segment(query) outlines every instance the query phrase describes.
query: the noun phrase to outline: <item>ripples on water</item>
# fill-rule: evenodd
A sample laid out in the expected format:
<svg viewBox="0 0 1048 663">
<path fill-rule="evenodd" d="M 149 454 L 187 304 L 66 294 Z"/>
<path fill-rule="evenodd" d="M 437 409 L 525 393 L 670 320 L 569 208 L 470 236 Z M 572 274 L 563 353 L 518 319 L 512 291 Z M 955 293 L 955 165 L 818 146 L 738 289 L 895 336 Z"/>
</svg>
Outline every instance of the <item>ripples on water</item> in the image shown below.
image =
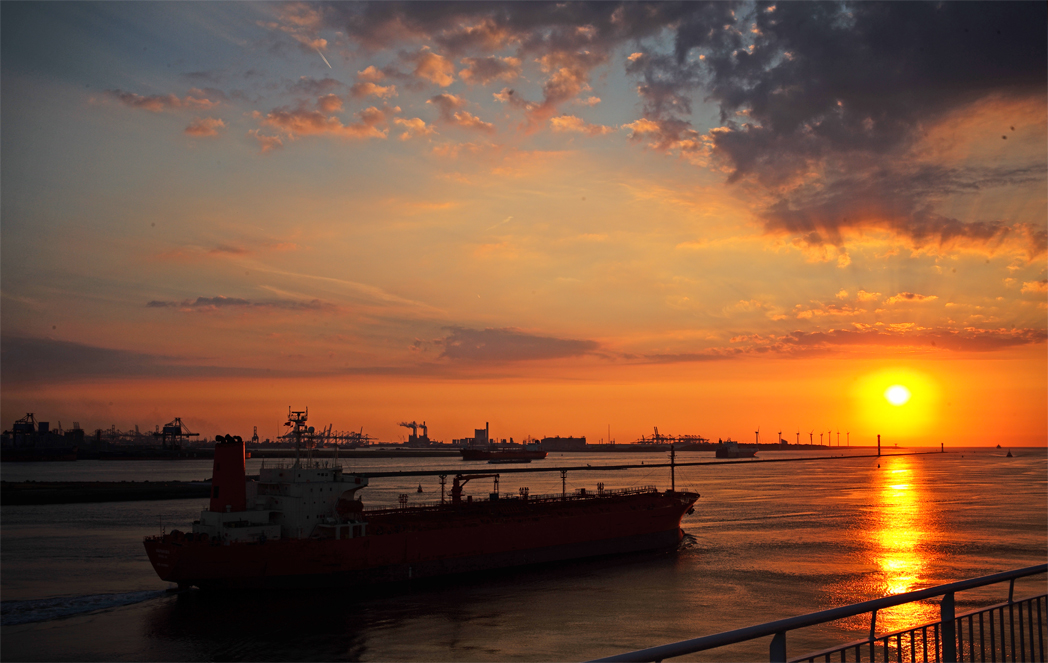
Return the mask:
<svg viewBox="0 0 1048 663">
<path fill-rule="evenodd" d="M 47 506 L 2 507 L 2 659 L 7 660 L 135 659 L 140 660 L 580 660 L 711 633 L 1046 561 L 1046 454 L 1031 448 L 1010 459 L 992 450 L 900 457 L 835 461 L 678 468 L 677 485 L 703 494 L 694 515 L 685 517 L 686 540 L 679 551 L 572 563 L 370 591 L 286 592 L 221 595 L 193 591 L 170 596 L 145 559 L 141 538 L 161 528 L 186 527 L 204 506 L 203 500 Z M 210 461 L 94 463 L 90 462 L 4 465 L 3 479 L 120 480 L 201 479 L 210 475 Z M 789 634 L 791 656 L 862 636 L 870 627 L 864 617 Z M 421 496 L 414 481 L 375 480 L 363 497 L 369 506 L 394 505 L 403 492 L 413 501 L 440 501 L 436 477 L 423 479 Z M 643 468 L 624 472 L 570 472 L 567 490 L 604 483 L 609 487 L 669 483 L 667 470 Z M 877 615 L 879 632 L 937 618 L 936 603 L 906 605 Z M 457 459 L 349 460 L 360 470 L 463 468 Z M 503 493 L 527 485 L 533 494 L 561 492 L 559 474 L 502 475 Z M 700 656 L 694 660 L 766 660 L 768 642 L 759 641 Z M 563 465 L 623 463 L 622 454 L 552 455 L 543 463 Z M 1007 587 L 958 594 L 959 606 L 987 604 L 1007 596 Z M 1016 595 L 1043 589 L 1043 577 L 1017 584 Z M 628 462 L 664 462 L 664 454 L 630 454 Z M 485 480 L 468 484 L 478 496 L 491 490 Z M 804 456 L 807 452 L 770 452 L 765 458 Z M 705 455 L 682 454 L 680 460 L 708 460 Z M 251 460 L 247 471 L 256 473 L 261 461 Z"/>
</svg>

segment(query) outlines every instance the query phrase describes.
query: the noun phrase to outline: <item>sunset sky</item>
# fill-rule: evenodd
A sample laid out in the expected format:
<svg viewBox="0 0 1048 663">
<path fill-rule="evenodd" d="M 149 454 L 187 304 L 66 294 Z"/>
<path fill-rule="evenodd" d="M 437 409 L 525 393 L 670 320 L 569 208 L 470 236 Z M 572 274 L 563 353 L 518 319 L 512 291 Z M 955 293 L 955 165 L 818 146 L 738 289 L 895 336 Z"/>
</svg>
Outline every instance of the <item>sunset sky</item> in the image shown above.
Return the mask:
<svg viewBox="0 0 1048 663">
<path fill-rule="evenodd" d="M 653 431 L 752 441 L 759 425 L 762 442 L 839 430 L 854 444 L 886 443 L 1044 445 L 1048 434 L 1048 51 L 1045 2 L 601 4 L 4 3 L 0 4 L 2 292 L 2 429 L 29 411 L 54 425 L 151 429 L 180 415 L 195 432 L 275 435 L 290 406 L 310 409 L 310 422 L 396 441 L 408 434 L 399 421 L 426 420 L 435 439 L 463 438 L 489 421 L 496 437 L 575 435 L 629 442 Z M 910 389 L 910 401 L 893 406 L 883 393 L 896 383 Z"/>
</svg>

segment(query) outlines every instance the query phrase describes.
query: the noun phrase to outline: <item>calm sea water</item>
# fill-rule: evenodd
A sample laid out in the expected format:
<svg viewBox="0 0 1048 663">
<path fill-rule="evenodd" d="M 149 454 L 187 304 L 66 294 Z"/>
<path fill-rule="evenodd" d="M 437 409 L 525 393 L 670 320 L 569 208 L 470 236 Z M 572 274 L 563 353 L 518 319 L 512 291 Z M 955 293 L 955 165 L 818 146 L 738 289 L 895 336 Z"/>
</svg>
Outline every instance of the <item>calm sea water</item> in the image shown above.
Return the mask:
<svg viewBox="0 0 1048 663">
<path fill-rule="evenodd" d="M 1048 458 L 1044 449 L 1013 449 L 1014 459 L 995 449 L 964 449 L 945 454 L 677 468 L 677 485 L 703 494 L 695 513 L 683 520 L 687 540 L 678 551 L 577 562 L 361 593 L 350 591 L 227 594 L 192 591 L 172 596 L 150 567 L 141 543 L 144 536 L 190 524 L 204 506 L 203 500 L 2 507 L 0 566 L 2 613 L 0 656 L 3 660 L 374 660 L 391 661 L 582 660 L 736 628 L 966 578 L 1045 562 L 1048 557 Z M 6 464 L 0 470 L 3 480 L 203 480 L 211 475 L 211 461 L 77 463 Z M 367 505 L 393 505 L 404 492 L 413 501 L 439 501 L 439 481 L 434 477 L 415 480 L 376 479 L 363 495 Z M 868 622 L 857 618 L 789 634 L 789 653 L 795 655 L 866 635 Z M 648 485 L 669 487 L 668 469 L 569 473 L 567 489 Z M 568 465 L 666 462 L 666 454 L 552 454 L 543 464 Z M 343 464 L 359 470 L 463 468 L 457 459 L 354 459 Z M 903 606 L 877 617 L 881 632 L 936 618 L 937 604 Z M 502 493 L 528 485 L 532 494 L 561 492 L 560 475 L 501 475 Z M 768 642 L 763 639 L 683 660 L 767 660 Z M 1006 598 L 1008 586 L 958 594 L 959 611 Z M 1044 575 L 1016 583 L 1019 596 L 1045 590 Z M 811 457 L 812 452 L 761 452 L 763 458 Z M 488 479 L 467 484 L 474 495 L 485 495 L 492 487 Z M 706 454 L 680 454 L 679 461 L 709 460 Z M 250 460 L 248 473 L 256 472 L 261 462 Z M 840 450 L 845 454 L 866 454 L 870 450 Z"/>
</svg>

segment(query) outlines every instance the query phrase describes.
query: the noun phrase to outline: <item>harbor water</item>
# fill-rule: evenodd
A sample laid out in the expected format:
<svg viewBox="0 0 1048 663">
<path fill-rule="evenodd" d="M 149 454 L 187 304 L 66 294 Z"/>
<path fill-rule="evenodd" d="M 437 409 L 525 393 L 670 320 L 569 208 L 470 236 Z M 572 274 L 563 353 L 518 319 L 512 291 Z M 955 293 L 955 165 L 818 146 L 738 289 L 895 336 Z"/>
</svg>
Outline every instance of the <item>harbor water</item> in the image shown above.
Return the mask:
<svg viewBox="0 0 1048 663">
<path fill-rule="evenodd" d="M 189 500 L 2 507 L 0 562 L 1 656 L 4 661 L 215 660 L 541 661 L 583 660 L 732 629 L 958 580 L 1046 562 L 1048 558 L 1048 459 L 1044 448 L 990 449 L 967 448 L 941 453 L 769 463 L 748 462 L 676 468 L 676 486 L 702 494 L 694 513 L 684 517 L 685 542 L 675 551 L 587 560 L 361 591 L 213 593 L 194 590 L 172 594 L 151 568 L 141 543 L 144 536 L 191 526 L 205 500 Z M 0 469 L 4 481 L 120 481 L 199 480 L 211 477 L 211 461 L 81 461 L 7 464 Z M 374 479 L 362 495 L 366 506 L 395 506 L 404 494 L 411 503 L 440 501 L 438 477 Z M 644 467 L 622 471 L 569 472 L 565 489 L 653 485 L 669 488 L 669 469 Z M 788 636 L 790 657 L 869 634 L 868 620 L 857 618 L 793 632 Z M 348 471 L 505 469 L 451 458 L 357 458 L 341 461 Z M 666 453 L 553 454 L 530 467 L 668 463 Z M 933 601 L 901 607 L 878 614 L 879 633 L 937 619 L 938 605 Z M 512 495 L 526 485 L 532 495 L 561 493 L 561 476 L 553 473 L 501 474 L 499 490 Z M 768 660 L 767 639 L 686 657 L 681 660 Z M 1007 584 L 958 594 L 958 612 L 1007 598 Z M 870 455 L 875 450 L 842 448 L 819 452 L 760 452 L 763 459 Z M 1045 591 L 1044 575 L 1016 582 L 1017 597 Z M 469 482 L 465 493 L 486 497 L 494 486 L 489 478 Z M 709 453 L 677 454 L 680 462 L 711 460 Z M 247 473 L 257 473 L 262 461 L 251 459 Z"/>
</svg>

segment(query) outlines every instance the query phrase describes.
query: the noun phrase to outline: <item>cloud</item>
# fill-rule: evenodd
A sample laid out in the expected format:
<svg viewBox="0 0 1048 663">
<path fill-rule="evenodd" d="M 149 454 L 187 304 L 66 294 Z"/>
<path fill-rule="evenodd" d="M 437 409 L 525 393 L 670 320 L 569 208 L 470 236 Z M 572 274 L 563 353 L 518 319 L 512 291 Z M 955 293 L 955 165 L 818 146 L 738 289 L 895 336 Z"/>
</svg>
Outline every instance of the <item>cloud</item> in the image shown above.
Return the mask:
<svg viewBox="0 0 1048 663">
<path fill-rule="evenodd" d="M 282 373 L 259 369 L 232 368 L 196 364 L 192 359 L 149 354 L 44 338 L 32 338 L 3 336 L 0 340 L 0 359 L 3 365 L 2 381 L 6 384 L 94 380 L 112 377 L 209 377 L 278 375 Z"/>
<path fill-rule="evenodd" d="M 318 110 L 325 113 L 333 113 L 343 111 L 343 100 L 338 96 L 334 94 L 328 94 L 318 98 L 316 105 Z"/>
<path fill-rule="evenodd" d="M 1048 293 L 1048 279 L 1043 279 L 1038 281 L 1024 282 L 1021 289 L 1022 293 L 1038 294 L 1043 295 Z"/>
<path fill-rule="evenodd" d="M 922 303 L 936 300 L 938 297 L 934 295 L 925 295 L 908 292 L 901 292 L 885 300 L 885 304 L 892 304 L 909 302 L 914 303 Z"/>
<path fill-rule="evenodd" d="M 306 95 L 312 97 L 318 97 L 326 94 L 330 94 L 345 88 L 345 84 L 335 79 L 328 77 L 322 79 L 318 79 L 308 76 L 302 76 L 296 81 L 288 86 L 288 91 L 295 94 Z"/>
<path fill-rule="evenodd" d="M 812 246 L 826 243 L 841 246 L 845 241 L 845 235 L 874 230 L 886 231 L 917 248 L 929 247 L 942 249 L 963 248 L 994 249 L 1005 245 L 1028 252 L 1031 258 L 1043 254 L 1048 246 L 1048 233 L 1030 224 L 988 220 L 963 221 L 936 213 L 931 206 L 931 201 L 951 195 L 962 195 L 1002 186 L 1019 186 L 1045 181 L 1045 172 L 1042 167 L 1002 168 L 950 168 L 932 165 L 914 166 L 896 164 L 837 178 L 829 183 L 820 181 L 810 186 L 799 187 L 761 212 L 767 232 L 799 235 Z"/>
<path fill-rule="evenodd" d="M 511 81 L 519 77 L 521 73 L 522 63 L 519 58 L 509 57 L 488 56 L 481 58 L 466 57 L 460 60 L 461 64 L 465 65 L 465 68 L 459 71 L 459 77 L 464 81 L 470 84 L 479 84 L 486 85 L 496 80 Z"/>
<path fill-rule="evenodd" d="M 428 125 L 420 118 L 413 118 L 409 119 L 403 118 L 394 118 L 393 123 L 402 127 L 406 130 L 398 136 L 402 140 L 407 140 L 416 137 L 424 137 L 436 134 L 436 130 L 432 126 Z"/>
<path fill-rule="evenodd" d="M 447 93 L 443 93 L 430 98 L 426 103 L 435 106 L 439 111 L 441 120 L 446 123 L 466 129 L 479 131 L 487 133 L 495 133 L 495 125 L 483 121 L 479 118 L 464 110 L 458 110 L 465 106 L 466 102 L 460 97 Z"/>
<path fill-rule="evenodd" d="M 241 298 L 221 296 L 209 297 L 201 297 L 194 299 L 187 299 L 179 302 L 159 300 L 152 300 L 146 304 L 146 308 L 173 308 L 183 311 L 197 311 L 212 312 L 223 309 L 276 309 L 294 311 L 330 311 L 336 309 L 335 305 L 316 299 L 307 301 L 297 300 L 271 300 L 253 301 Z"/>
<path fill-rule="evenodd" d="M 416 64 L 412 75 L 419 79 L 428 81 L 442 87 L 450 86 L 454 81 L 454 63 L 440 55 L 424 49 L 416 53 L 402 55 L 403 60 Z"/>
<path fill-rule="evenodd" d="M 779 3 L 774 11 L 757 11 L 753 19 L 757 32 L 750 49 L 740 41 L 721 43 L 707 54 L 710 96 L 721 103 L 721 116 L 738 130 L 717 140 L 717 148 L 733 165 L 737 173 L 799 169 L 805 161 L 832 152 L 886 154 L 917 139 L 920 129 L 949 111 L 991 94 L 1043 96 L 1047 72 L 1043 55 L 1048 45 L 1043 26 L 1048 17 L 1044 6 L 1004 3 L 882 3 L 826 4 Z M 739 123 L 730 120 L 739 109 L 748 111 L 749 122 Z M 693 47 L 678 40 L 678 54 Z"/>
<path fill-rule="evenodd" d="M 925 347 L 953 351 L 985 352 L 1005 349 L 1011 347 L 1042 343 L 1048 339 L 1048 331 L 1036 329 L 980 330 L 971 328 L 959 331 L 955 330 L 833 330 L 826 332 L 794 332 L 776 343 L 777 349 L 783 350 L 837 346 Z"/>
<path fill-rule="evenodd" d="M 386 77 L 385 73 L 374 66 L 372 64 L 363 70 L 357 72 L 358 81 L 376 83 L 382 80 Z"/>
<path fill-rule="evenodd" d="M 555 133 L 573 132 L 578 133 L 583 133 L 590 136 L 595 136 L 604 135 L 617 131 L 612 127 L 590 124 L 578 117 L 570 115 L 561 115 L 550 119 L 550 129 Z"/>
<path fill-rule="evenodd" d="M 369 96 L 374 96 L 385 99 L 397 96 L 397 90 L 395 85 L 381 86 L 369 81 L 355 83 L 349 90 L 354 98 L 361 98 Z"/>
<path fill-rule="evenodd" d="M 191 94 L 181 98 L 173 94 L 141 96 L 135 93 L 127 92 L 117 89 L 107 91 L 108 95 L 128 107 L 156 113 L 184 109 L 192 109 L 207 110 L 215 107 L 219 103 L 204 97 L 198 97 Z"/>
<path fill-rule="evenodd" d="M 372 106 L 357 113 L 358 122 L 345 125 L 339 117 L 327 114 L 324 110 L 325 102 L 330 101 L 333 94 L 318 100 L 317 109 L 312 109 L 305 105 L 301 105 L 295 108 L 276 108 L 263 117 L 257 113 L 262 125 L 276 128 L 290 138 L 305 136 L 327 135 L 353 139 L 376 138 L 386 138 L 388 134 L 388 125 L 393 115 L 400 112 L 401 108 L 385 106 L 381 109 Z M 326 103 L 330 108 L 334 103 Z"/>
<path fill-rule="evenodd" d="M 208 137 L 218 135 L 218 130 L 226 126 L 223 120 L 216 118 L 197 118 L 190 123 L 184 131 L 188 135 L 199 137 Z"/>
<path fill-rule="evenodd" d="M 249 130 L 248 134 L 254 137 L 258 143 L 260 148 L 260 152 L 264 154 L 273 150 L 278 149 L 283 147 L 283 140 L 278 136 L 263 135 L 257 128 L 253 130 Z"/>
<path fill-rule="evenodd" d="M 441 356 L 456 361 L 462 360 L 495 362 L 555 359 L 579 356 L 592 353 L 600 347 L 596 341 L 584 340 L 562 339 L 536 335 L 510 328 L 476 330 L 452 326 L 450 334 L 443 339 L 444 350 Z"/>
</svg>

